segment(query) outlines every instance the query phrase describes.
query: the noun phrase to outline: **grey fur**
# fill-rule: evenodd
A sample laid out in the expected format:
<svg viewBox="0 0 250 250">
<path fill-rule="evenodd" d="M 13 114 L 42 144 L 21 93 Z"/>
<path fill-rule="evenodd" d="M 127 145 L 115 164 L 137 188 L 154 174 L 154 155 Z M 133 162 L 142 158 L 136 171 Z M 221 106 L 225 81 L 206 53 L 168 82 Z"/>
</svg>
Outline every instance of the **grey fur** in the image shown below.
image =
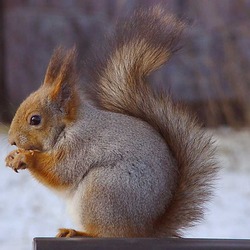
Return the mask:
<svg viewBox="0 0 250 250">
<path fill-rule="evenodd" d="M 90 223 L 98 221 L 105 229 L 105 234 L 103 231 L 101 236 L 122 236 L 128 232 L 127 223 L 131 228 L 136 227 L 135 233 L 139 236 L 138 232 L 142 233 L 149 232 L 150 223 L 160 215 L 164 213 L 165 207 L 170 201 L 176 184 L 177 170 L 176 165 L 162 137 L 150 126 L 146 123 L 136 118 L 121 114 L 104 111 L 99 110 L 89 104 L 85 104 L 79 114 L 78 121 L 72 127 L 66 128 L 63 134 L 54 149 L 64 147 L 66 143 L 71 150 L 63 165 L 57 166 L 56 172 L 60 174 L 62 179 L 75 185 L 69 192 L 67 196 L 68 201 L 74 202 L 76 196 L 79 207 L 75 206 L 75 211 L 70 211 L 76 215 L 83 231 L 85 223 Z M 85 192 L 86 186 L 94 190 L 90 199 L 85 199 Z"/>
</svg>

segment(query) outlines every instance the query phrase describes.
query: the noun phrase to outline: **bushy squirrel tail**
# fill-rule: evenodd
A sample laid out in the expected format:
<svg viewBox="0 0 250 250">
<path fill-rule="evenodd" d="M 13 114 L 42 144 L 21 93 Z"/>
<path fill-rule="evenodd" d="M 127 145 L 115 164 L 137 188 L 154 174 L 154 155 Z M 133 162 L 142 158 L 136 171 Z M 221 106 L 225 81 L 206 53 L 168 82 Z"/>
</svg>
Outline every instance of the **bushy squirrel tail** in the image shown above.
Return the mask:
<svg viewBox="0 0 250 250">
<path fill-rule="evenodd" d="M 146 80 L 147 76 L 169 60 L 173 53 L 178 49 L 180 36 L 186 24 L 166 12 L 159 6 L 145 10 L 137 10 L 130 18 L 119 21 L 114 35 L 109 42 L 109 48 L 105 56 L 94 61 L 92 72 L 89 72 L 92 77 L 89 88 L 89 95 L 93 102 L 101 108 L 114 112 L 122 113 L 139 118 L 147 122 L 163 136 L 177 163 L 179 176 L 176 190 L 173 196 L 171 204 L 167 207 L 165 212 L 155 223 L 155 236 L 180 236 L 183 229 L 192 225 L 202 218 L 204 210 L 204 202 L 210 198 L 212 184 L 215 177 L 217 167 L 213 160 L 214 148 L 210 137 L 205 134 L 195 118 L 180 105 L 173 102 L 169 95 L 162 93 L 158 93 L 150 87 Z"/>
</svg>

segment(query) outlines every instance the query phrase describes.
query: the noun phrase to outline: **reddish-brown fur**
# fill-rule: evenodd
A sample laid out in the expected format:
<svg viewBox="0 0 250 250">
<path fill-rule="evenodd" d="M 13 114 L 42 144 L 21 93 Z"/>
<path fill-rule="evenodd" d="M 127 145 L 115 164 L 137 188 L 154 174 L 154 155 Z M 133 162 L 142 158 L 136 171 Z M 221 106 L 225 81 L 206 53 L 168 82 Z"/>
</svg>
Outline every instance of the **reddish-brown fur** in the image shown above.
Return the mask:
<svg viewBox="0 0 250 250">
<path fill-rule="evenodd" d="M 46 186 L 59 190 L 66 189 L 69 185 L 68 183 L 64 183 L 59 177 L 54 167 L 62 160 L 64 156 L 64 152 L 57 152 L 57 154 L 51 154 L 46 152 L 42 152 L 29 150 L 18 149 L 11 152 L 6 159 L 6 165 L 10 166 L 15 170 L 27 168 L 36 179 L 40 182 Z"/>
<path fill-rule="evenodd" d="M 55 167 L 64 159 L 67 154 L 66 148 L 56 152 L 53 151 L 41 152 L 43 149 L 40 143 L 42 142 L 42 138 L 47 138 L 51 136 L 51 130 L 50 117 L 48 117 L 47 110 L 41 111 L 42 103 L 48 97 L 51 104 L 60 105 L 66 114 L 63 121 L 64 127 L 78 119 L 77 118 L 77 111 L 80 104 L 80 101 L 76 86 L 77 76 L 75 69 L 75 58 L 76 52 L 75 48 L 72 49 L 66 54 L 62 48 L 58 48 L 54 53 L 50 61 L 45 78 L 44 83 L 39 89 L 43 91 L 37 91 L 30 96 L 27 102 L 22 103 L 21 107 L 24 112 L 20 111 L 15 117 L 9 132 L 9 139 L 12 144 L 12 134 L 16 134 L 24 126 L 23 121 L 28 121 L 31 113 L 32 115 L 37 109 L 49 125 L 40 132 L 41 133 L 35 134 L 26 130 L 26 137 L 30 139 L 26 143 L 21 145 L 21 148 L 10 153 L 6 160 L 6 164 L 16 170 L 26 167 L 38 181 L 49 187 L 59 190 L 67 188 L 70 183 L 64 183 L 60 178 Z M 71 101 L 64 101 L 68 98 Z M 33 149 L 27 151 L 23 149 Z M 68 90 L 68 85 L 70 85 L 70 89 Z M 63 85 L 67 84 L 67 88 Z M 21 168 L 20 164 L 24 165 Z"/>
</svg>

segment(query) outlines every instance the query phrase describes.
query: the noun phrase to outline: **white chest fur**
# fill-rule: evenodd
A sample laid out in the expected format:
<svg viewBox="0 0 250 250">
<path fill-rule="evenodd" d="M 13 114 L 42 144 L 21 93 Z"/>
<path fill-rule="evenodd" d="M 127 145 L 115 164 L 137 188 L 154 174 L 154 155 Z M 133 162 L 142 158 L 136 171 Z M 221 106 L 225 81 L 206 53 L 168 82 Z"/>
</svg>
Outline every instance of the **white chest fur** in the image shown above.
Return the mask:
<svg viewBox="0 0 250 250">
<path fill-rule="evenodd" d="M 83 205 L 84 199 L 83 201 L 84 191 L 84 185 L 82 185 L 76 189 L 74 192 L 72 192 L 66 197 L 67 211 L 74 223 L 78 230 L 83 231 L 85 231 L 83 217 L 82 215 L 83 211 Z"/>
</svg>

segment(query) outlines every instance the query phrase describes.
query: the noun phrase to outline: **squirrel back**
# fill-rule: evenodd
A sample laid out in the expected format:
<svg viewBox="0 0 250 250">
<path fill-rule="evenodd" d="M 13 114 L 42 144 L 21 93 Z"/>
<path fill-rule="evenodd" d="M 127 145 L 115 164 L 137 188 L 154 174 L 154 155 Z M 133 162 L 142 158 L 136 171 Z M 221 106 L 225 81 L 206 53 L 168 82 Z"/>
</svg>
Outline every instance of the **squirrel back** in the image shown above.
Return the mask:
<svg viewBox="0 0 250 250">
<path fill-rule="evenodd" d="M 90 79 L 87 93 L 91 101 L 99 108 L 136 117 L 150 124 L 164 139 L 178 166 L 178 182 L 170 204 L 166 208 L 165 213 L 155 222 L 156 235 L 181 235 L 182 229 L 192 226 L 203 217 L 205 202 L 210 198 L 212 191 L 212 185 L 217 172 L 214 156 L 215 147 L 210 136 L 206 134 L 194 116 L 179 103 L 175 103 L 167 93 L 158 92 L 151 87 L 147 81 L 146 77 L 169 60 L 174 52 L 178 49 L 181 34 L 185 26 L 183 22 L 163 10 L 159 5 L 147 11 L 141 10 L 137 11 L 128 19 L 122 20 L 118 23 L 116 31 L 109 41 L 110 46 L 103 58 L 97 57 L 93 62 L 95 73 L 90 69 L 89 73 Z"/>
</svg>

